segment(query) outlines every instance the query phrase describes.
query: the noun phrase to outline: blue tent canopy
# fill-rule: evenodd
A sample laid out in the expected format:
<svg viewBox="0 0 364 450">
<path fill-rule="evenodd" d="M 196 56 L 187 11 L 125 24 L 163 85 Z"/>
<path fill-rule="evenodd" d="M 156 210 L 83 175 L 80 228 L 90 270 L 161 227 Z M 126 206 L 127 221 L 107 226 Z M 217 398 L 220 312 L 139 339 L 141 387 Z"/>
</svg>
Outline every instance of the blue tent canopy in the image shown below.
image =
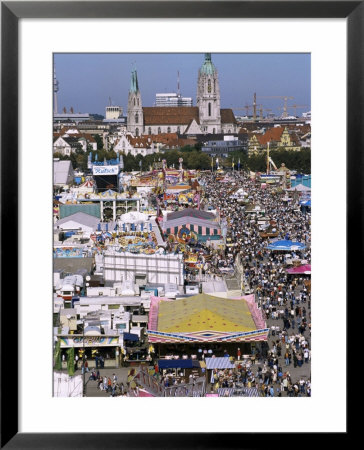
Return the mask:
<svg viewBox="0 0 364 450">
<path fill-rule="evenodd" d="M 123 333 L 124 339 L 125 340 L 134 341 L 138 341 L 139 339 L 138 335 L 130 333 Z"/>
<path fill-rule="evenodd" d="M 187 368 L 200 367 L 199 361 L 190 359 L 177 359 L 179 360 L 172 359 L 170 360 L 164 359 L 162 360 L 158 360 L 158 368 L 161 369 L 167 369 L 172 368 L 183 369 Z"/>
<path fill-rule="evenodd" d="M 299 202 L 301 203 L 300 204 L 300 205 L 305 206 L 311 207 L 311 199 L 308 200 Z"/>
<path fill-rule="evenodd" d="M 266 248 L 270 250 L 281 250 L 285 251 L 296 250 L 303 250 L 306 248 L 305 244 L 299 242 L 295 242 L 290 240 L 281 240 L 270 243 Z"/>
</svg>

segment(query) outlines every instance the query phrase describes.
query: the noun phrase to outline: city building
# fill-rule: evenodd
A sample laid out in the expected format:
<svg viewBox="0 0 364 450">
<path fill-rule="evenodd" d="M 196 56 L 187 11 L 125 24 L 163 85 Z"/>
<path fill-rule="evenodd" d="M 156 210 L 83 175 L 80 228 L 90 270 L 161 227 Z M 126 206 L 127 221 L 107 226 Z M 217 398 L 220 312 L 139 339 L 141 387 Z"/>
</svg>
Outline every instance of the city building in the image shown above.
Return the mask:
<svg viewBox="0 0 364 450">
<path fill-rule="evenodd" d="M 201 150 L 211 156 L 219 155 L 227 158 L 230 152 L 239 151 L 247 151 L 247 135 L 237 135 L 239 136 L 229 135 L 223 135 L 222 138 L 218 139 L 209 140 L 205 142 Z"/>
<path fill-rule="evenodd" d="M 170 107 L 187 106 L 192 107 L 193 105 L 193 99 L 190 97 L 183 97 L 179 94 L 175 93 L 157 93 L 156 95 L 156 99 L 155 106 L 160 107 Z"/>
<path fill-rule="evenodd" d="M 119 106 L 112 106 L 110 105 L 105 108 L 105 118 L 106 120 L 113 119 L 119 119 L 123 114 L 123 108 Z"/>
<path fill-rule="evenodd" d="M 292 132 L 290 133 L 287 127 L 276 126 L 268 129 L 262 134 L 254 133 L 250 134 L 248 142 L 248 153 L 251 154 L 258 153 L 261 151 L 266 150 L 269 141 L 270 149 L 283 148 L 287 150 L 297 151 L 301 149 L 300 143 L 296 133 Z"/>
</svg>

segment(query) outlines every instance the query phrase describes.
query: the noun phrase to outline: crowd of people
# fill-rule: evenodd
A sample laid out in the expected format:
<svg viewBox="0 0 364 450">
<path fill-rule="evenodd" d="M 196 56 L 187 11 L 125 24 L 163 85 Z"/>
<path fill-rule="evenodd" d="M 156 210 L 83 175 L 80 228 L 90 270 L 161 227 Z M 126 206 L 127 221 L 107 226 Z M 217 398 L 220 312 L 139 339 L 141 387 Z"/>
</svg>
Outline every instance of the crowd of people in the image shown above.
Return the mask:
<svg viewBox="0 0 364 450">
<path fill-rule="evenodd" d="M 295 369 L 310 363 L 311 357 L 310 343 L 311 327 L 311 298 L 309 278 L 304 275 L 295 277 L 286 272 L 289 260 L 298 260 L 309 265 L 311 260 L 310 237 L 310 226 L 311 214 L 299 207 L 299 198 L 295 192 L 289 201 L 285 193 L 269 186 L 262 190 L 260 184 L 240 172 L 229 173 L 230 183 L 222 183 L 215 174 L 207 174 L 203 176 L 205 194 L 204 203 L 214 205 L 223 221 L 228 224 L 226 239 L 231 239 L 232 245 L 224 251 L 212 250 L 213 255 L 210 259 L 207 270 L 214 274 L 220 266 L 232 266 L 238 262 L 243 269 L 243 284 L 255 293 L 258 306 L 264 313 L 268 325 L 270 329 L 268 347 L 264 356 L 263 368 L 259 367 L 254 376 L 243 377 L 244 385 L 257 383 L 263 385 L 264 395 L 270 396 L 275 388 L 274 395 L 280 395 L 283 390 L 289 395 L 311 394 L 310 375 L 303 384 L 300 379 L 293 381 L 288 369 Z M 229 194 L 241 187 L 245 192 L 247 203 L 258 206 L 271 221 L 278 233 L 277 239 L 301 242 L 305 244 L 305 249 L 300 252 L 277 252 L 267 249 L 268 239 L 262 235 L 258 214 L 247 214 L 245 210 L 247 205 L 240 203 Z M 222 384 L 226 385 L 227 380 L 223 379 Z"/>
</svg>

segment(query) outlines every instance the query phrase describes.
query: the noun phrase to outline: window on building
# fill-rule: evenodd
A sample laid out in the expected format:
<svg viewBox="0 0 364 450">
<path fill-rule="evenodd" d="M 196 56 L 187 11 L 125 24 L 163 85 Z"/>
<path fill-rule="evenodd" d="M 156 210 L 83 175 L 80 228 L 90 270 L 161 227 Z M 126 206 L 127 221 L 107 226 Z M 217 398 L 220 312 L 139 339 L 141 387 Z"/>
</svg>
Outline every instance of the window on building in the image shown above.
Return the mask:
<svg viewBox="0 0 364 450">
<path fill-rule="evenodd" d="M 148 129 L 148 134 L 151 135 L 152 134 L 152 130 L 150 126 Z"/>
<path fill-rule="evenodd" d="M 177 133 L 180 134 L 180 128 L 178 125 L 177 129 Z"/>
<path fill-rule="evenodd" d="M 138 122 L 139 117 L 138 119 L 138 113 L 136 113 L 135 116 L 135 123 L 139 123 Z"/>
<path fill-rule="evenodd" d="M 137 104 L 139 107 L 139 99 L 137 99 Z"/>
<path fill-rule="evenodd" d="M 161 129 L 162 128 L 158 127 L 158 134 L 161 134 Z"/>
<path fill-rule="evenodd" d="M 211 81 L 209 78 L 208 83 L 208 93 L 211 93 Z"/>
<path fill-rule="evenodd" d="M 213 128 L 213 134 L 215 134 L 216 130 L 217 129 Z"/>
<path fill-rule="evenodd" d="M 170 133 L 171 132 L 171 128 L 169 126 L 167 129 L 167 133 Z"/>
<path fill-rule="evenodd" d="M 208 103 L 208 116 L 211 116 L 211 103 Z"/>
<path fill-rule="evenodd" d="M 136 128 L 135 133 L 138 138 L 139 136 L 139 130 L 140 129 Z"/>
</svg>

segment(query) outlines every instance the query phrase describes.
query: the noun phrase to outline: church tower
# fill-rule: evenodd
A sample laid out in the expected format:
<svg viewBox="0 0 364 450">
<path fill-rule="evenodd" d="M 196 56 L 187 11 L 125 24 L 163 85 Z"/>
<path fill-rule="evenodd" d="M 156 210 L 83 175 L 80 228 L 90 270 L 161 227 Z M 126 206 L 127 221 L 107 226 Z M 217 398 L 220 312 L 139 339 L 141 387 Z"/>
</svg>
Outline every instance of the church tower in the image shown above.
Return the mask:
<svg viewBox="0 0 364 450">
<path fill-rule="evenodd" d="M 199 109 L 199 115 L 201 130 L 204 133 L 221 133 L 220 93 L 217 70 L 211 60 L 211 54 L 206 52 L 204 62 L 200 69 L 198 74 L 197 97 L 197 105 Z"/>
<path fill-rule="evenodd" d="M 135 136 L 141 136 L 143 133 L 143 112 L 142 105 L 141 94 L 139 90 L 137 74 L 136 70 L 133 70 L 131 76 L 131 81 L 128 98 L 127 128 L 127 131 L 131 132 Z"/>
</svg>

